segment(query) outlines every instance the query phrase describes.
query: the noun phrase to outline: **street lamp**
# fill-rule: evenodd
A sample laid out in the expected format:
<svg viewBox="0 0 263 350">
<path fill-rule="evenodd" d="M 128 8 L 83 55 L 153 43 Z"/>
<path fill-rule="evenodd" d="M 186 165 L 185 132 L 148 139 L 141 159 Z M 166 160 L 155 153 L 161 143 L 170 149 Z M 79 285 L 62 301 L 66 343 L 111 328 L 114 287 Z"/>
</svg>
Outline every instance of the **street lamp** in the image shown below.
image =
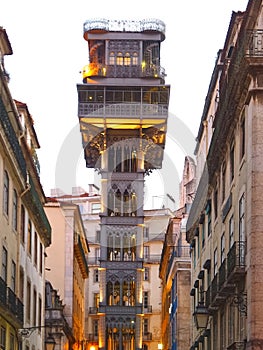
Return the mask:
<svg viewBox="0 0 263 350">
<path fill-rule="evenodd" d="M 47 338 L 45 340 L 45 350 L 54 350 L 56 344 L 55 340 L 51 334 L 49 333 Z"/>
<path fill-rule="evenodd" d="M 20 337 L 24 337 L 26 338 L 30 336 L 33 331 L 38 330 L 42 328 L 49 328 L 51 327 L 46 325 L 44 326 L 39 326 L 27 327 L 18 329 L 18 334 Z M 47 337 L 46 335 L 45 338 L 45 350 L 54 350 L 56 343 L 51 333 L 48 333 Z"/>
<path fill-rule="evenodd" d="M 195 323 L 197 329 L 203 328 L 201 329 L 206 329 L 208 324 L 209 317 L 210 315 L 208 310 L 205 306 L 203 302 L 199 302 L 193 314 Z"/>
</svg>

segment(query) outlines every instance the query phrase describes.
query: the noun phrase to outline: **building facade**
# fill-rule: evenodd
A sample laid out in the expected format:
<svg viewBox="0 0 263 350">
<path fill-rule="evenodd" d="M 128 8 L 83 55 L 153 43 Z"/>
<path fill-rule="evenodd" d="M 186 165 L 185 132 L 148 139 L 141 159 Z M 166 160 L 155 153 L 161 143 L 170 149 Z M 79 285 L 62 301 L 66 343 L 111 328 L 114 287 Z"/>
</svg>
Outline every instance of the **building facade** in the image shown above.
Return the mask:
<svg viewBox="0 0 263 350">
<path fill-rule="evenodd" d="M 208 315 L 208 324 L 198 328 L 193 326 L 192 349 L 245 349 L 254 350 L 263 348 L 262 326 L 263 322 L 261 297 L 263 289 L 262 278 L 261 240 L 262 228 L 262 151 L 262 127 L 263 97 L 262 93 L 263 59 L 262 41 L 263 25 L 263 2 L 259 0 L 249 0 L 245 12 L 233 12 L 230 22 L 223 49 L 219 51 L 209 87 L 197 139 L 198 143 L 196 147 L 198 187 L 187 223 L 187 239 L 191 245 L 192 267 L 192 310 L 196 318 L 202 313 Z"/>
<path fill-rule="evenodd" d="M 43 349 L 45 337 L 44 327 L 45 283 L 45 251 L 51 240 L 51 228 L 43 208 L 45 198 L 39 178 L 39 165 L 36 152 L 39 147 L 37 136 L 34 127 L 34 123 L 26 104 L 13 100 L 8 86 L 9 78 L 4 65 L 4 59 L 6 55 L 12 54 L 12 49 L 6 32 L 1 26 L 0 31 L 0 83 L 1 87 L 0 108 L 0 223 L 1 230 L 0 235 L 0 257 L 1 261 L 0 294 L 0 346 L 5 349 Z"/>
<path fill-rule="evenodd" d="M 153 19 L 139 21 L 95 19 L 84 22 L 84 37 L 89 46 L 89 64 L 83 71 L 83 84 L 78 84 L 78 114 L 83 144 L 86 166 L 98 170 L 101 177 L 100 250 L 99 278 L 100 282 L 99 293 L 99 306 L 98 345 L 99 349 L 116 350 L 126 349 L 133 350 L 148 347 L 143 342 L 143 324 L 145 316 L 143 308 L 143 290 L 144 254 L 143 250 L 144 218 L 143 206 L 144 200 L 144 177 L 154 169 L 161 168 L 162 164 L 167 124 L 170 87 L 164 81 L 164 71 L 160 65 L 160 46 L 165 37 L 165 26 L 163 22 Z"/>
<path fill-rule="evenodd" d="M 79 206 L 69 201 L 60 201 L 56 198 L 49 197 L 45 206 L 45 211 L 51 225 L 53 234 L 51 244 L 47 250 L 46 264 L 47 268 L 46 275 L 46 279 L 58 292 L 60 297 L 64 304 L 63 314 L 72 333 L 71 337 L 65 336 L 59 340 L 60 349 L 73 349 L 77 350 L 82 349 L 85 344 L 85 337 L 84 333 L 85 325 L 85 306 L 86 280 L 89 274 L 88 268 L 87 257 L 89 249 L 84 227 L 80 211 Z"/>
<path fill-rule="evenodd" d="M 167 349 L 174 350 L 178 349 L 183 350 L 189 350 L 191 337 L 191 310 L 190 299 L 191 277 L 191 267 L 190 248 L 189 244 L 186 240 L 186 223 L 196 185 L 195 170 L 195 164 L 192 158 L 187 155 L 185 161 L 182 180 L 180 184 L 180 207 L 175 211 L 174 215 L 169 221 L 165 235 L 165 239 L 163 245 L 159 271 L 159 275 L 162 281 L 162 312 L 161 333 L 163 349 Z"/>
</svg>

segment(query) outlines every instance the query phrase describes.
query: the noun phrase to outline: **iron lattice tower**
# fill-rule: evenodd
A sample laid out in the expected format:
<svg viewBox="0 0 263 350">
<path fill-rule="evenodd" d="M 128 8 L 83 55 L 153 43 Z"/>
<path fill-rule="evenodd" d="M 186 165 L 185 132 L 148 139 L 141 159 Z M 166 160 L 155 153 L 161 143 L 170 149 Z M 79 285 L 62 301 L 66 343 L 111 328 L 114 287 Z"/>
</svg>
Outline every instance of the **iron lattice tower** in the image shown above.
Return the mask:
<svg viewBox="0 0 263 350">
<path fill-rule="evenodd" d="M 162 165 L 166 134 L 169 102 L 170 86 L 165 84 L 164 70 L 160 65 L 160 46 L 165 37 L 165 26 L 162 21 L 155 19 L 147 19 L 139 21 L 122 20 L 92 19 L 84 22 L 84 37 L 89 47 L 89 63 L 83 70 L 83 83 L 77 85 L 78 95 L 78 114 L 86 164 L 87 168 L 94 168 L 100 173 L 101 179 L 100 291 L 100 301 L 98 310 L 99 322 L 99 332 L 98 347 L 102 350 L 138 350 L 143 348 L 142 330 L 143 326 L 142 287 L 144 263 L 143 256 L 144 216 L 143 212 L 144 196 L 144 177 L 154 169 L 160 169 Z"/>
</svg>

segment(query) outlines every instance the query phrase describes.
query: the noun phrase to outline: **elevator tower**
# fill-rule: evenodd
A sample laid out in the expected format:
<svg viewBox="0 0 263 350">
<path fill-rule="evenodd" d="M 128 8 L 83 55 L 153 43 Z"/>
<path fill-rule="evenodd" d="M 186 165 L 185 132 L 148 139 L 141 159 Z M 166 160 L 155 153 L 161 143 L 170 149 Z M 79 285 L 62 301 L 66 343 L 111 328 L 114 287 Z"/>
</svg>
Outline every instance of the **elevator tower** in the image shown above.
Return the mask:
<svg viewBox="0 0 263 350">
<path fill-rule="evenodd" d="M 101 179 L 101 206 L 100 261 L 100 299 L 98 311 L 99 319 L 99 334 L 98 345 L 100 350 L 138 350 L 143 348 L 142 336 L 143 330 L 143 306 L 142 302 L 144 258 L 143 253 L 144 221 L 143 207 L 144 203 L 144 178 L 155 169 L 160 169 L 162 165 L 166 134 L 169 102 L 170 86 L 165 84 L 165 73 L 160 64 L 160 46 L 165 37 L 165 24 L 158 19 L 127 20 L 91 19 L 84 22 L 84 39 L 88 42 L 89 52 L 89 64 L 83 68 L 83 83 L 77 85 L 78 95 L 78 114 L 86 166 L 99 172 Z"/>
</svg>

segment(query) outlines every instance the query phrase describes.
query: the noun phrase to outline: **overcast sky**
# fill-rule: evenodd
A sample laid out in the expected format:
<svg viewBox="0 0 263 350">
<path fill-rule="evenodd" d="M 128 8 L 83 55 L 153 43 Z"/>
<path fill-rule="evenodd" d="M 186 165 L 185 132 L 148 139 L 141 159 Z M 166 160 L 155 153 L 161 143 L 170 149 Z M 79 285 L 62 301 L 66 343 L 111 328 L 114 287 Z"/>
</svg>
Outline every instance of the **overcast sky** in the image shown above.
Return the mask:
<svg viewBox="0 0 263 350">
<path fill-rule="evenodd" d="M 181 173 L 185 154 L 193 152 L 194 140 L 196 136 L 208 87 L 218 50 L 222 48 L 233 11 L 244 11 L 249 0 L 178 0 L 146 1 L 136 0 L 131 2 L 102 0 L 95 2 L 80 0 L 73 1 L 49 0 L 44 1 L 32 0 L 19 1 L 7 0 L 1 3 L 0 24 L 6 30 L 13 49 L 13 55 L 5 57 L 5 65 L 11 78 L 10 87 L 13 98 L 26 103 L 33 118 L 41 148 L 38 153 L 41 165 L 41 180 L 45 193 L 49 197 L 51 188 L 60 187 L 67 193 L 71 193 L 71 187 L 81 186 L 87 189 L 87 184 L 93 182 L 92 173 L 86 170 L 79 131 L 77 112 L 77 93 L 76 84 L 81 83 L 81 70 L 88 60 L 88 46 L 83 37 L 83 24 L 86 19 L 98 17 L 117 19 L 129 19 L 158 18 L 166 23 L 166 39 L 161 46 L 161 63 L 167 74 L 166 83 L 171 85 L 170 115 L 171 115 L 167 141 L 169 146 L 166 151 L 167 165 L 163 173 L 157 173 L 151 178 L 159 183 L 148 198 L 149 204 L 156 205 L 153 197 L 168 193 L 175 195 Z M 182 139 L 177 140 L 175 135 L 188 135 Z M 177 173 L 176 178 L 170 174 Z M 177 123 L 173 124 L 176 118 Z"/>
</svg>

